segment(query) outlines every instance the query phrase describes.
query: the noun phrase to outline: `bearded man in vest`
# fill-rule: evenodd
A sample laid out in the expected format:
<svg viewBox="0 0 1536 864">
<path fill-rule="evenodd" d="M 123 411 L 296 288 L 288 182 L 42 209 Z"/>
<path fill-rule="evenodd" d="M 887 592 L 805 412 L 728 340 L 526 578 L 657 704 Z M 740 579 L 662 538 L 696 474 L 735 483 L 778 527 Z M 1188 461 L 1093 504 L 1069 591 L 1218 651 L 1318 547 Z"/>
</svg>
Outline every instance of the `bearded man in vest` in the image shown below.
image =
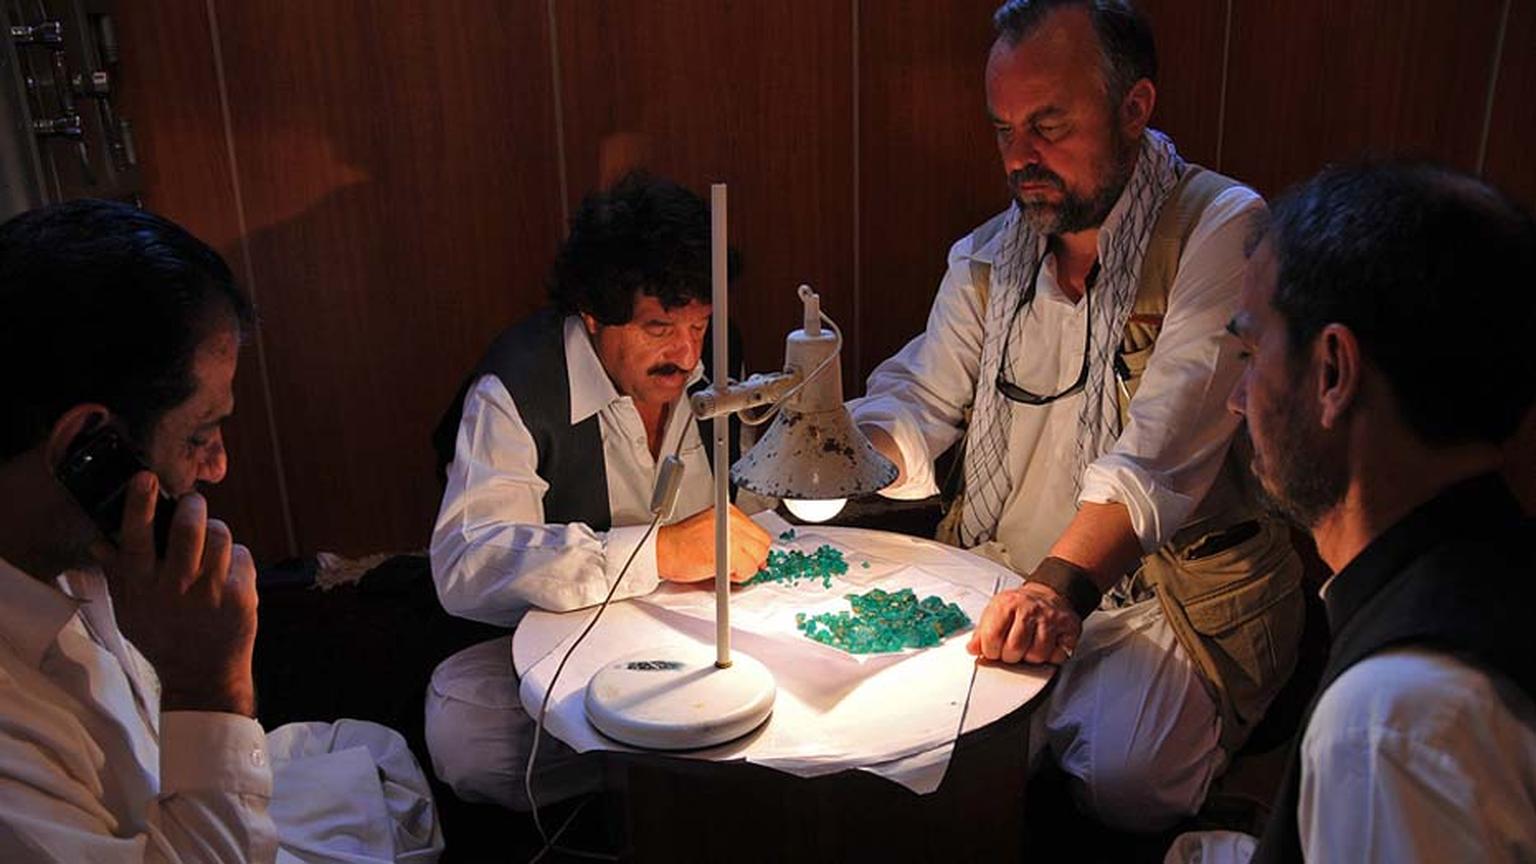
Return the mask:
<svg viewBox="0 0 1536 864">
<path fill-rule="evenodd" d="M 551 307 L 508 329 L 494 342 L 468 382 L 440 443 L 440 459 L 446 462 L 446 487 L 430 546 L 432 571 L 442 605 L 451 614 L 511 628 L 530 607 L 566 611 L 599 604 L 620 577 L 615 599 L 648 594 L 663 580 L 694 583 L 714 576 L 713 480 L 707 452 L 685 400 L 687 388 L 705 374 L 701 362 L 711 311 L 709 215 L 702 198 L 671 182 L 636 173 L 582 201 L 549 280 Z M 426 704 L 426 735 L 436 774 L 462 798 L 528 809 L 523 780 L 534 724 L 521 707 L 508 636 L 473 646 L 445 660 L 433 673 Z M 533 781 L 540 804 L 597 787 L 601 767 L 545 737 Z M 765 563 L 771 537 L 732 506 L 731 578 L 748 579 Z M 651 495 L 664 457 L 676 454 L 685 466 L 672 522 L 649 533 Z"/>
<path fill-rule="evenodd" d="M 1310 529 L 1333 576 L 1322 588 L 1332 638 L 1328 661 L 1256 854 L 1253 838 L 1227 831 L 1183 836 L 1168 861 L 1460 861 L 1536 861 L 1536 656 L 1532 650 L 1529 595 L 1536 570 L 1536 529 L 1500 476 L 1502 446 L 1536 407 L 1536 360 L 1529 347 L 1536 311 L 1529 275 L 1536 269 L 1536 221 L 1480 180 L 1434 166 L 1390 163 L 1332 168 L 1283 196 L 1257 240 L 1233 331 L 1250 358 L 1230 406 L 1246 418 L 1254 444 L 1253 470 L 1277 505 Z"/>
<path fill-rule="evenodd" d="M 1238 423 L 1223 407 L 1241 366 L 1223 330 L 1237 303 L 1248 225 L 1264 204 L 1253 191 L 1181 160 L 1170 140 L 1147 126 L 1155 101 L 1156 53 L 1146 19 L 1116 0 L 1014 0 L 1000 7 L 985 77 L 987 103 L 1014 202 L 1009 209 L 954 244 L 924 332 L 874 371 L 853 415 L 878 448 L 902 469 L 890 497 L 922 497 L 935 492 L 933 460 L 963 437 L 964 491 L 940 535 L 1000 560 L 1027 577 L 1024 586 L 994 596 L 971 638 L 970 651 L 990 661 L 1062 664 L 1048 702 L 1037 711 L 1030 746 L 1059 764 L 1080 807 L 1107 824 L 1126 830 L 1158 830 L 1199 809 L 1210 785 L 1293 669 L 1303 612 L 1299 564 L 1284 523 L 1261 517 L 1242 490 L 1240 460 L 1227 458 Z"/>
</svg>

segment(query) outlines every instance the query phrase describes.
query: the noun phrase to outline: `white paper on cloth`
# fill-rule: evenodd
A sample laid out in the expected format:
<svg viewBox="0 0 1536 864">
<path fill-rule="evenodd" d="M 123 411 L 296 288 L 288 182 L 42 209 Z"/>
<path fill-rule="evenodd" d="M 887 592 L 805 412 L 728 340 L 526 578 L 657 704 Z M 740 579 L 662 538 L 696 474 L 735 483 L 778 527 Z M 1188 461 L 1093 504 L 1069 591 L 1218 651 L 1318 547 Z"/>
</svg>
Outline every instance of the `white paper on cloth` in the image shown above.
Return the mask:
<svg viewBox="0 0 1536 864">
<path fill-rule="evenodd" d="M 843 550 L 856 581 L 836 578 L 830 591 L 809 580 L 787 589 L 770 583 L 732 592 L 732 650 L 752 656 L 772 670 L 778 689 L 773 715 L 763 728 L 741 740 L 679 756 L 715 760 L 742 759 L 804 777 L 861 767 L 922 793 L 937 789 L 962 723 L 976 665 L 965 649 L 967 633 L 953 635 L 936 648 L 889 654 L 854 656 L 810 640 L 793 627 L 794 611 L 812 611 L 807 598 L 849 609 L 844 595 L 879 587 L 890 592 L 911 586 L 920 599 L 933 593 L 957 603 L 975 621 L 999 583 L 999 570 L 961 552 L 905 536 L 851 529 L 799 530 L 795 546 L 809 553 L 824 542 Z M 697 588 L 667 590 L 646 598 L 613 604 L 570 658 L 555 687 L 545 722 L 548 731 L 579 751 L 632 749 L 602 736 L 585 720 L 584 690 L 592 675 L 613 658 L 639 650 L 689 645 L 714 646 L 713 592 Z M 581 613 L 569 634 L 523 673 L 519 695 L 530 714 L 538 711 L 554 671 L 591 613 Z M 788 527 L 771 514 L 759 514 L 757 520 L 776 536 Z"/>
<path fill-rule="evenodd" d="M 848 596 L 865 593 L 876 588 L 891 593 L 910 588 L 918 601 L 936 595 L 947 603 L 955 603 L 973 623 L 979 619 L 994 591 L 979 591 L 931 573 L 922 568 L 864 555 L 820 535 L 803 535 L 789 544 L 779 544 L 775 548 L 797 548 L 809 555 L 819 546 L 831 546 L 842 552 L 850 566 L 848 573 L 832 576 L 826 586 L 821 578 L 802 579 L 793 583 L 767 582 L 733 589 L 731 597 L 731 628 L 767 637 L 787 640 L 843 661 L 848 667 L 840 677 L 861 676 L 924 650 L 910 649 L 897 653 L 852 654 L 806 637 L 797 627 L 796 618 L 803 613 L 806 617 L 852 611 Z M 635 600 L 702 622 L 712 634 L 715 620 L 715 594 L 696 585 L 663 584 L 655 592 Z M 967 637 L 970 627 L 946 637 L 946 641 Z M 867 560 L 871 566 L 867 570 L 861 565 Z"/>
<path fill-rule="evenodd" d="M 831 686 L 817 679 L 818 670 L 846 671 L 846 661 L 818 656 L 809 662 L 777 640 L 739 631 L 733 633 L 733 650 L 755 657 L 773 671 L 778 687 L 773 716 L 760 730 L 737 742 L 678 755 L 712 760 L 743 759 L 801 776 L 813 776 L 915 756 L 952 742 L 959 730 L 975 664 L 959 639 L 888 665 L 863 680 L 843 678 L 843 686 Z M 693 620 L 635 602 L 612 605 L 592 633 L 572 654 L 556 685 L 545 721 L 548 731 L 578 751 L 631 749 L 601 735 L 587 723 L 584 712 L 585 685 L 596 671 L 617 656 L 643 648 L 660 651 L 671 645 L 712 645 L 712 639 L 692 637 L 689 627 L 673 627 Z M 537 712 L 556 664 L 574 639 L 574 633 L 524 675 L 519 692 L 527 711 Z"/>
</svg>

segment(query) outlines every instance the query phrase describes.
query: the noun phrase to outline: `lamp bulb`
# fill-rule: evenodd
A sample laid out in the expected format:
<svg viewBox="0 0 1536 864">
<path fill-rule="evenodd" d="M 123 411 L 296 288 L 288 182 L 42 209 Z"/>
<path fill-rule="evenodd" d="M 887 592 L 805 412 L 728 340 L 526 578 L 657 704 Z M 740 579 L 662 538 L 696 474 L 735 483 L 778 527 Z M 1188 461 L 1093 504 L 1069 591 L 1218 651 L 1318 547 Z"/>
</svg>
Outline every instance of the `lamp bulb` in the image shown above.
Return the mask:
<svg viewBox="0 0 1536 864">
<path fill-rule="evenodd" d="M 823 522 L 837 515 L 844 507 L 847 499 L 796 499 L 784 498 L 784 503 L 788 510 L 799 519 L 808 522 Z"/>
</svg>

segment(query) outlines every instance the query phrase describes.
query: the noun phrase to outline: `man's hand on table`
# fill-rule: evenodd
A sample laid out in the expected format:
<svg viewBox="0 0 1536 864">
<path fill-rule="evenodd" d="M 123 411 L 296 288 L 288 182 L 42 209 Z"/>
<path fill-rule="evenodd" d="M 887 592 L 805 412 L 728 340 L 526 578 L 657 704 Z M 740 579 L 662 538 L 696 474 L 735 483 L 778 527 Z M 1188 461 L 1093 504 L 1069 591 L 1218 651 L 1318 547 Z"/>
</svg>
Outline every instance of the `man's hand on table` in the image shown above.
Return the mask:
<svg viewBox="0 0 1536 864">
<path fill-rule="evenodd" d="M 658 575 L 665 580 L 684 583 L 712 579 L 715 574 L 715 526 L 712 508 L 706 508 L 680 522 L 658 528 L 656 547 Z M 732 504 L 729 509 L 730 531 L 730 577 L 733 582 L 741 582 L 751 578 L 765 565 L 772 540 L 771 535 Z"/>
<path fill-rule="evenodd" d="M 1102 574 L 1123 574 L 1133 567 L 1143 552 L 1126 507 L 1118 502 L 1102 503 L 1084 502 L 1049 554 L 1039 564 L 1022 587 L 1000 593 L 990 601 L 967 647 L 976 656 L 1008 663 L 1064 663 L 1075 650 L 1082 631 L 1083 618 L 1097 607 L 1105 587 L 1117 580 Z"/>
<path fill-rule="evenodd" d="M 988 660 L 999 660 L 1006 663 L 1063 663 L 1075 649 L 1082 630 L 1082 621 L 1065 597 L 1049 586 L 1027 581 L 1022 587 L 1002 591 L 990 600 L 967 645 L 969 653 Z"/>
</svg>

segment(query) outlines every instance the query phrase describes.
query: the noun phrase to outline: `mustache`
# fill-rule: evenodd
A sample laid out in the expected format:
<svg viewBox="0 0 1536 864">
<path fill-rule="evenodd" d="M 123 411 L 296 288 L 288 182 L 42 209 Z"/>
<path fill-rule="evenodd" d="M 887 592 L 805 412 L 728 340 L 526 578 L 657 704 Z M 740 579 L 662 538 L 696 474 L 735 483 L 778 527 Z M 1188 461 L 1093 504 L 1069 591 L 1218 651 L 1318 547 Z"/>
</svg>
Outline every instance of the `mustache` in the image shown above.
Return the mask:
<svg viewBox="0 0 1536 864">
<path fill-rule="evenodd" d="M 687 373 L 689 370 L 683 369 L 675 364 L 669 363 L 665 363 L 650 367 L 647 371 L 647 375 L 663 377 Z"/>
<path fill-rule="evenodd" d="M 1060 190 L 1065 188 L 1064 182 L 1060 176 L 1040 165 L 1031 165 L 1008 173 L 1009 184 L 1015 188 L 1025 183 L 1048 183 Z"/>
</svg>

